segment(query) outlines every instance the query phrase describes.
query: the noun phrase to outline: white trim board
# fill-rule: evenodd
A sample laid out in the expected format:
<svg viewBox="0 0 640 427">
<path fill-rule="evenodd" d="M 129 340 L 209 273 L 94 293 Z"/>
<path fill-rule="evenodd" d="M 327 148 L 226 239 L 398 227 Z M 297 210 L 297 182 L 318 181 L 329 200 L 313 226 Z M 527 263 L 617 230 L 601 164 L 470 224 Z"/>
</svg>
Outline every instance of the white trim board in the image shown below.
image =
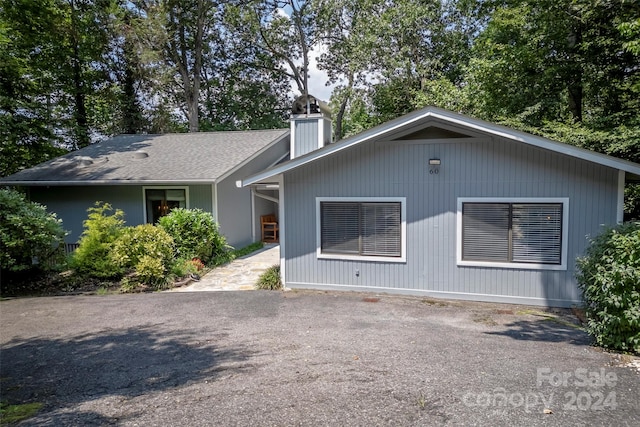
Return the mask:
<svg viewBox="0 0 640 427">
<path fill-rule="evenodd" d="M 318 259 L 326 259 L 349 260 L 380 262 L 405 263 L 407 251 L 406 222 L 406 197 L 316 197 L 316 255 Z M 322 252 L 321 243 L 321 217 L 320 206 L 322 202 L 356 202 L 361 203 L 390 202 L 399 202 L 401 209 L 401 257 L 355 255 L 341 254 L 330 254 Z"/>
<path fill-rule="evenodd" d="M 305 282 L 291 282 L 288 286 L 292 289 L 305 289 L 330 290 L 350 292 L 366 292 L 378 294 L 421 296 L 428 296 L 438 298 L 460 300 L 493 302 L 502 303 L 531 305 L 547 307 L 572 307 L 582 304 L 581 299 L 550 299 L 538 297 L 532 297 L 514 296 L 493 294 L 470 293 L 447 291 L 442 291 L 413 288 L 396 288 L 379 286 L 367 286 L 332 284 L 325 284 Z"/>
<path fill-rule="evenodd" d="M 568 238 L 569 198 L 502 198 L 480 197 L 459 197 L 457 201 L 456 226 L 456 259 L 458 267 L 477 267 L 511 269 L 520 270 L 524 269 L 533 270 L 567 270 L 568 242 Z M 462 211 L 463 203 L 561 203 L 563 206 L 562 216 L 561 259 L 561 264 L 545 264 L 506 262 L 476 261 L 468 261 L 462 259 Z"/>
<path fill-rule="evenodd" d="M 435 107 L 427 107 L 383 124 L 346 139 L 329 145 L 300 157 L 296 157 L 289 161 L 244 179 L 242 185 L 245 186 L 261 182 L 274 176 L 291 170 L 324 157 L 334 154 L 355 145 L 368 141 L 385 139 L 391 135 L 400 133 L 407 128 L 417 129 L 421 126 L 436 125 L 442 123 L 461 128 L 459 132 L 465 129 L 489 136 L 496 136 L 530 145 L 616 169 L 625 171 L 640 176 L 640 164 L 635 163 L 523 132 L 506 127 Z"/>
</svg>

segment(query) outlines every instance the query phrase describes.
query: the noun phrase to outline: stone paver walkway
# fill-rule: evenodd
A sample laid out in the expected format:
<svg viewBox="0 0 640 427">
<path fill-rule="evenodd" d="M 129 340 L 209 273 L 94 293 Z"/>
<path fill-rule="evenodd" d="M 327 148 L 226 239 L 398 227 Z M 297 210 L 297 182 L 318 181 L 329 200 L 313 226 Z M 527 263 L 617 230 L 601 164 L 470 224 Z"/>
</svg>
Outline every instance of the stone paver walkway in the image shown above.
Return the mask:
<svg viewBox="0 0 640 427">
<path fill-rule="evenodd" d="M 191 282 L 189 285 L 172 289 L 172 292 L 226 291 L 247 290 L 253 289 L 258 277 L 268 268 L 279 263 L 279 244 L 266 244 L 263 248 L 246 256 L 239 258 L 224 266 L 213 269 L 197 282 Z"/>
</svg>

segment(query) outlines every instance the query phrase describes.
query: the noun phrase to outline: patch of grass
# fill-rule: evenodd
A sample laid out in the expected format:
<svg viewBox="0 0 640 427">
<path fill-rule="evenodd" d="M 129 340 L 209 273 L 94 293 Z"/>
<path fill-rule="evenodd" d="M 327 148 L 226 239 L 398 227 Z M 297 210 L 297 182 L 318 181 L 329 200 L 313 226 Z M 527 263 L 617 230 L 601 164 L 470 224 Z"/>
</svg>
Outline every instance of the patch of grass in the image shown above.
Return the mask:
<svg viewBox="0 0 640 427">
<path fill-rule="evenodd" d="M 417 404 L 420 409 L 425 409 L 426 405 L 426 398 L 422 392 L 417 399 Z"/>
<path fill-rule="evenodd" d="M 252 253 L 260 249 L 264 246 L 264 242 L 255 242 L 247 246 L 239 249 L 230 250 L 219 256 L 213 262 L 209 264 L 209 267 L 215 268 L 226 264 L 236 259 Z"/>
<path fill-rule="evenodd" d="M 489 326 L 496 326 L 497 324 L 493 318 L 488 314 L 484 313 L 475 313 L 472 318 L 473 322 L 477 323 L 481 323 L 486 325 Z"/>
<path fill-rule="evenodd" d="M 24 420 L 33 416 L 42 408 L 43 404 L 38 402 L 15 405 L 11 405 L 5 402 L 0 402 L 0 425 L 5 426 Z"/>
<path fill-rule="evenodd" d="M 445 307 L 449 305 L 446 302 L 437 300 L 435 299 L 428 298 L 424 298 L 420 301 L 423 303 L 431 306 L 435 305 L 441 307 Z"/>
<path fill-rule="evenodd" d="M 232 259 L 240 258 L 258 250 L 263 248 L 264 247 L 264 243 L 259 241 L 251 244 L 245 247 L 235 250 L 232 251 Z"/>
<path fill-rule="evenodd" d="M 266 270 L 263 274 L 261 274 L 255 286 L 256 289 L 267 290 L 278 290 L 282 288 L 282 283 L 280 273 L 280 265 L 274 265 Z"/>
</svg>

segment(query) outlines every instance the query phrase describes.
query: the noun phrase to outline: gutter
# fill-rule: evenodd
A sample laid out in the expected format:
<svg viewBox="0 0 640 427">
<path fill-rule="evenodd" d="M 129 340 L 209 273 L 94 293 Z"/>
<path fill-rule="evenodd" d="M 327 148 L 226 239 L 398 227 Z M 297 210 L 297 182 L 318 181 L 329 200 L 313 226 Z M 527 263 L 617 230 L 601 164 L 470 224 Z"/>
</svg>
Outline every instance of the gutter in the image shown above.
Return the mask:
<svg viewBox="0 0 640 427">
<path fill-rule="evenodd" d="M 135 180 L 97 180 L 75 181 L 4 181 L 0 180 L 0 186 L 76 186 L 107 185 L 178 185 L 201 184 L 215 184 L 217 180 L 205 179 L 173 180 L 145 180 L 137 179 Z"/>
</svg>

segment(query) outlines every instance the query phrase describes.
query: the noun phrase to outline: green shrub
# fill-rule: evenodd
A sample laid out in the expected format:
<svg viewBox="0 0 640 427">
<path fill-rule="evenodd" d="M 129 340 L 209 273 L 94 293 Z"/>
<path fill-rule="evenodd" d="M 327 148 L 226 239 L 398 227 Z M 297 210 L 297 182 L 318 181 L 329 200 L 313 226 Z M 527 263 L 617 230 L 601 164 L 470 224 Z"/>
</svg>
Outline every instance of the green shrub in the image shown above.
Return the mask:
<svg viewBox="0 0 640 427">
<path fill-rule="evenodd" d="M 280 273 L 280 265 L 274 265 L 261 274 L 255 286 L 256 289 L 269 290 L 278 290 L 282 288 L 282 283 Z"/>
<path fill-rule="evenodd" d="M 173 259 L 174 250 L 174 242 L 171 236 L 163 229 L 150 224 L 144 224 L 133 227 L 125 227 L 114 245 L 110 255 L 113 260 L 120 266 L 126 268 L 130 268 L 135 267 L 142 257 L 149 256 L 159 259 L 163 265 L 168 266 Z"/>
<path fill-rule="evenodd" d="M 112 261 L 122 270 L 134 270 L 138 279 L 141 283 L 157 287 L 164 284 L 167 280 L 168 273 L 172 263 L 175 249 L 173 239 L 164 229 L 149 224 L 138 225 L 138 226 L 125 228 L 114 244 L 109 256 Z"/>
<path fill-rule="evenodd" d="M 138 261 L 135 267 L 136 274 L 140 283 L 148 285 L 156 289 L 162 289 L 169 281 L 166 268 L 161 259 L 148 255 L 143 255 Z"/>
<path fill-rule="evenodd" d="M 122 235 L 124 227 L 124 212 L 118 209 L 114 211 L 109 203 L 96 202 L 95 206 L 88 209 L 88 219 L 83 222 L 84 229 L 77 249 L 71 258 L 71 265 L 78 274 L 99 278 L 114 278 L 122 275 L 123 269 L 115 263 L 110 253 L 117 239 Z"/>
<path fill-rule="evenodd" d="M 171 274 L 175 277 L 179 278 L 187 276 L 187 275 L 196 273 L 202 269 L 199 268 L 202 264 L 197 261 L 197 259 L 192 260 L 188 259 L 182 259 L 182 258 L 174 261 L 171 267 Z"/>
<path fill-rule="evenodd" d="M 217 263 L 226 256 L 229 248 L 224 237 L 219 232 L 218 225 L 210 214 L 199 209 L 194 209 L 190 210 L 182 208 L 172 210 L 168 215 L 160 218 L 159 225 L 167 231 L 175 241 L 177 253 L 177 257 L 186 259 L 199 258 L 206 264 Z"/>
<path fill-rule="evenodd" d="M 62 227 L 61 220 L 53 213 L 47 213 L 45 206 L 26 200 L 24 195 L 14 190 L 0 189 L 0 269 L 16 272 L 34 269 L 33 259 L 39 260 L 38 269 L 47 270 L 55 263 L 50 262 L 56 254 L 64 254 L 62 249 L 63 239 L 66 234 Z"/>
<path fill-rule="evenodd" d="M 587 330 L 595 339 L 597 344 L 606 348 L 640 353 L 640 223 L 627 223 L 607 230 L 593 239 L 584 257 L 577 260 L 578 270 L 577 279 L 584 298 L 586 314 L 588 319 Z"/>
</svg>

